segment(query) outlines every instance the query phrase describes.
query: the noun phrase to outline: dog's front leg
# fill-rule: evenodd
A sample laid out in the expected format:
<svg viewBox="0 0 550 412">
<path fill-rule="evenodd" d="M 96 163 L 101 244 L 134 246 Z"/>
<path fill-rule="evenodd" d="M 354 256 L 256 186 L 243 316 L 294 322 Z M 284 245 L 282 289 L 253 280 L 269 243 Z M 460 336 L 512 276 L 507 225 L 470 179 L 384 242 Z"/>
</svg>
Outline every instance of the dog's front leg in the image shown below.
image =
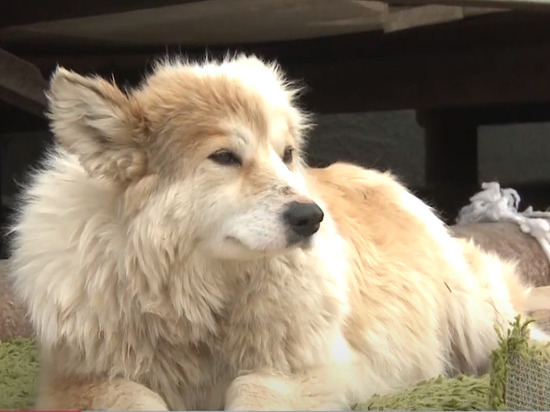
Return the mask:
<svg viewBox="0 0 550 412">
<path fill-rule="evenodd" d="M 274 373 L 258 372 L 240 376 L 233 381 L 226 392 L 225 410 L 346 410 L 350 408 L 348 395 L 343 381 L 337 382 L 331 374 L 331 368 L 317 368 L 312 370 L 290 376 Z"/>
<path fill-rule="evenodd" d="M 48 376 L 43 376 L 40 383 L 39 394 L 36 407 L 40 410 L 87 410 L 133 410 L 154 411 L 168 410 L 167 404 L 160 395 L 146 387 L 135 382 L 123 379 L 91 379 L 63 378 Z"/>
</svg>

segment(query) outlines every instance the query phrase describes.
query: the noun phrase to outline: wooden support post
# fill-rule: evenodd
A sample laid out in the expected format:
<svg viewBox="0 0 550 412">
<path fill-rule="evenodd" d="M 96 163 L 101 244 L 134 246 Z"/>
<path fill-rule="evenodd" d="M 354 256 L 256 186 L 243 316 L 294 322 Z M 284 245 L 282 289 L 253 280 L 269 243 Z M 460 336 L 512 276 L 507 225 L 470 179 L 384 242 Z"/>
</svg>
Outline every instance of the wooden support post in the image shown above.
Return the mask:
<svg viewBox="0 0 550 412">
<path fill-rule="evenodd" d="M 440 212 L 443 218 L 450 223 L 455 219 L 460 208 L 468 203 L 469 197 L 474 194 L 478 187 L 478 159 L 477 128 L 475 123 L 457 111 L 449 110 L 433 110 L 416 113 L 418 121 L 425 131 L 425 156 L 426 184 L 428 196 L 432 199 L 433 204 Z"/>
</svg>

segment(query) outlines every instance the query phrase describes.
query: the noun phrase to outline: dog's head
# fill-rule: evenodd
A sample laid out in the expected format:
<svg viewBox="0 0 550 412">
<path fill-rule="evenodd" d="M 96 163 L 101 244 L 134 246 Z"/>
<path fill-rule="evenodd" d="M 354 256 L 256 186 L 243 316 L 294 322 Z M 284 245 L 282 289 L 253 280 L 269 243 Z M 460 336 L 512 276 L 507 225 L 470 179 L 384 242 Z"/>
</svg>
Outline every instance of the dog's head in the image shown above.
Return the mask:
<svg viewBox="0 0 550 412">
<path fill-rule="evenodd" d="M 285 79 L 276 65 L 265 63 L 254 57 L 239 56 L 218 62 L 190 63 L 179 61 L 160 62 L 139 88 L 124 92 L 111 82 L 95 77 L 85 77 L 59 68 L 52 77 L 49 95 L 52 128 L 59 143 L 69 152 L 77 156 L 85 170 L 94 178 L 106 179 L 121 188 L 121 215 L 128 220 L 130 228 L 138 228 L 174 244 L 185 242 L 196 250 L 222 258 L 245 259 L 279 253 L 297 245 L 306 245 L 322 223 L 323 212 L 308 195 L 303 174 L 304 166 L 302 158 L 303 132 L 307 126 L 306 117 L 294 104 L 296 91 Z"/>
</svg>

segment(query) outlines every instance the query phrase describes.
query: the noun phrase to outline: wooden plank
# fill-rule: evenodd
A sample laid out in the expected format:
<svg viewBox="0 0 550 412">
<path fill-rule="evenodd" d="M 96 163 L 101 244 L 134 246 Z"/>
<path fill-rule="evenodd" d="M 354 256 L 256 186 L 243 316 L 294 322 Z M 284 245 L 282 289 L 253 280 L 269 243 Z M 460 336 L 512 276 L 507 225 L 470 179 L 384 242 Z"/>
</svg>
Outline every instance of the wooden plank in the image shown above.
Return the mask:
<svg viewBox="0 0 550 412">
<path fill-rule="evenodd" d="M 501 8 L 513 10 L 538 11 L 550 11 L 550 0 L 384 0 L 389 4 L 401 5 L 408 4 L 417 6 L 421 4 L 430 4 L 454 6 L 481 7 L 496 8 Z"/>
<path fill-rule="evenodd" d="M 384 31 L 389 32 L 407 29 L 415 27 L 437 24 L 464 19 L 463 7 L 458 6 L 425 5 L 416 7 L 390 7 L 386 16 L 384 23 Z"/>
<path fill-rule="evenodd" d="M 407 109 L 426 109 L 438 107 L 460 107 L 501 103 L 550 102 L 550 83 L 547 78 L 550 71 L 550 43 L 530 45 L 518 45 L 513 47 L 485 48 L 470 50 L 464 49 L 446 52 L 403 54 L 383 57 L 346 60 L 324 64 L 320 63 L 291 68 L 291 76 L 303 79 L 308 86 L 308 92 L 303 98 L 311 109 L 320 113 Z"/>
<path fill-rule="evenodd" d="M 196 2 L 205 0 L 157 0 L 153 1 L 147 0 L 105 0 L 83 1 L 79 2 L 64 0 L 50 0 L 38 2 L 34 0 L 17 0 L 9 2 L 9 6 L 5 4 L 0 15 L 0 27 L 20 25 L 66 19 L 125 12 L 143 9 L 148 9 L 179 4 Z"/>
<path fill-rule="evenodd" d="M 530 291 L 526 300 L 527 307 L 527 311 L 531 312 L 543 310 L 550 310 L 550 286 L 540 286 L 534 288 Z"/>
<path fill-rule="evenodd" d="M 230 44 L 280 40 L 290 40 L 381 29 L 383 15 L 387 7 L 384 3 L 368 1 L 355 2 L 348 0 L 301 0 L 297 2 L 287 0 L 253 1 L 214 0 L 131 11 L 123 13 L 115 13 L 14 27 L 8 27 L 0 30 L 0 37 L 7 49 L 17 41 L 40 47 L 55 42 L 55 38 L 79 48 L 81 39 L 100 44 L 118 45 L 124 47 L 148 46 L 152 47 Z"/>
<path fill-rule="evenodd" d="M 506 11 L 506 9 L 456 6 L 438 5 L 424 5 L 414 7 L 394 6 L 390 6 L 384 21 L 384 30 L 386 33 L 418 27 L 446 23 L 463 19 L 468 17 Z"/>
<path fill-rule="evenodd" d="M 46 104 L 46 98 L 44 92 L 47 86 L 47 82 L 43 77 L 37 67 L 26 61 L 21 59 L 10 53 L 4 50 L 0 49 L 0 101 L 10 104 L 28 112 L 35 114 L 42 115 Z"/>
<path fill-rule="evenodd" d="M 410 30 L 385 33 L 381 31 L 358 33 L 299 40 L 262 43 L 216 46 L 209 47 L 208 52 L 214 55 L 223 56 L 229 49 L 231 52 L 239 50 L 257 54 L 286 63 L 329 61 L 335 61 L 372 55 L 425 53 L 435 51 L 446 51 L 457 48 L 472 48 L 477 45 L 485 47 L 499 46 L 504 44 L 537 43 L 550 38 L 550 24 L 544 13 L 534 13 L 507 12 L 491 14 L 472 19 L 466 19 L 445 24 L 415 28 Z M 63 64 L 74 63 L 85 70 L 129 68 L 141 70 L 151 57 L 168 53 L 188 53 L 197 57 L 204 57 L 205 47 L 148 47 L 142 46 L 130 49 L 118 46 L 98 45 L 93 46 L 83 41 L 77 46 L 64 46 L 56 40 L 41 47 L 15 43 L 9 45 L 0 37 L 0 45 L 18 55 L 34 63 L 43 70 L 59 62 Z"/>
</svg>

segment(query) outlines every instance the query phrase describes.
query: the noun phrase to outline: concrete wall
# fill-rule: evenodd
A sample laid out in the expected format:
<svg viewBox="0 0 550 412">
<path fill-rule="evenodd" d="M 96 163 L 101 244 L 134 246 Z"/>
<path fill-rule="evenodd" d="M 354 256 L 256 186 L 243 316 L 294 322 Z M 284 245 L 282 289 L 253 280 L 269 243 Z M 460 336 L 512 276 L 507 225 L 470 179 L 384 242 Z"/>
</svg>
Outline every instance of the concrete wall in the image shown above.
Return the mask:
<svg viewBox="0 0 550 412">
<path fill-rule="evenodd" d="M 327 116 L 317 119 L 318 126 L 310 138 L 311 162 L 324 164 L 333 160 L 343 159 L 378 168 L 392 170 L 404 179 L 407 184 L 417 187 L 423 187 L 425 182 L 424 165 L 425 157 L 423 131 L 417 123 L 413 111 L 396 111 L 391 112 L 356 114 L 344 114 Z M 478 131 L 479 182 L 496 180 L 505 185 L 536 183 L 550 183 L 550 123 L 517 124 L 498 126 L 481 126 Z"/>
<path fill-rule="evenodd" d="M 368 113 L 327 115 L 316 119 L 317 126 L 313 131 L 309 139 L 310 163 L 315 164 L 326 164 L 338 160 L 345 160 L 366 166 L 384 170 L 389 169 L 398 175 L 409 185 L 417 187 L 423 187 L 425 181 L 424 164 L 425 153 L 423 145 L 423 129 L 417 124 L 414 111 L 395 111 Z"/>
<path fill-rule="evenodd" d="M 482 181 L 496 180 L 509 185 L 531 183 L 550 183 L 550 123 L 528 123 L 503 126 L 483 126 L 478 129 L 479 165 L 479 174 Z"/>
</svg>

